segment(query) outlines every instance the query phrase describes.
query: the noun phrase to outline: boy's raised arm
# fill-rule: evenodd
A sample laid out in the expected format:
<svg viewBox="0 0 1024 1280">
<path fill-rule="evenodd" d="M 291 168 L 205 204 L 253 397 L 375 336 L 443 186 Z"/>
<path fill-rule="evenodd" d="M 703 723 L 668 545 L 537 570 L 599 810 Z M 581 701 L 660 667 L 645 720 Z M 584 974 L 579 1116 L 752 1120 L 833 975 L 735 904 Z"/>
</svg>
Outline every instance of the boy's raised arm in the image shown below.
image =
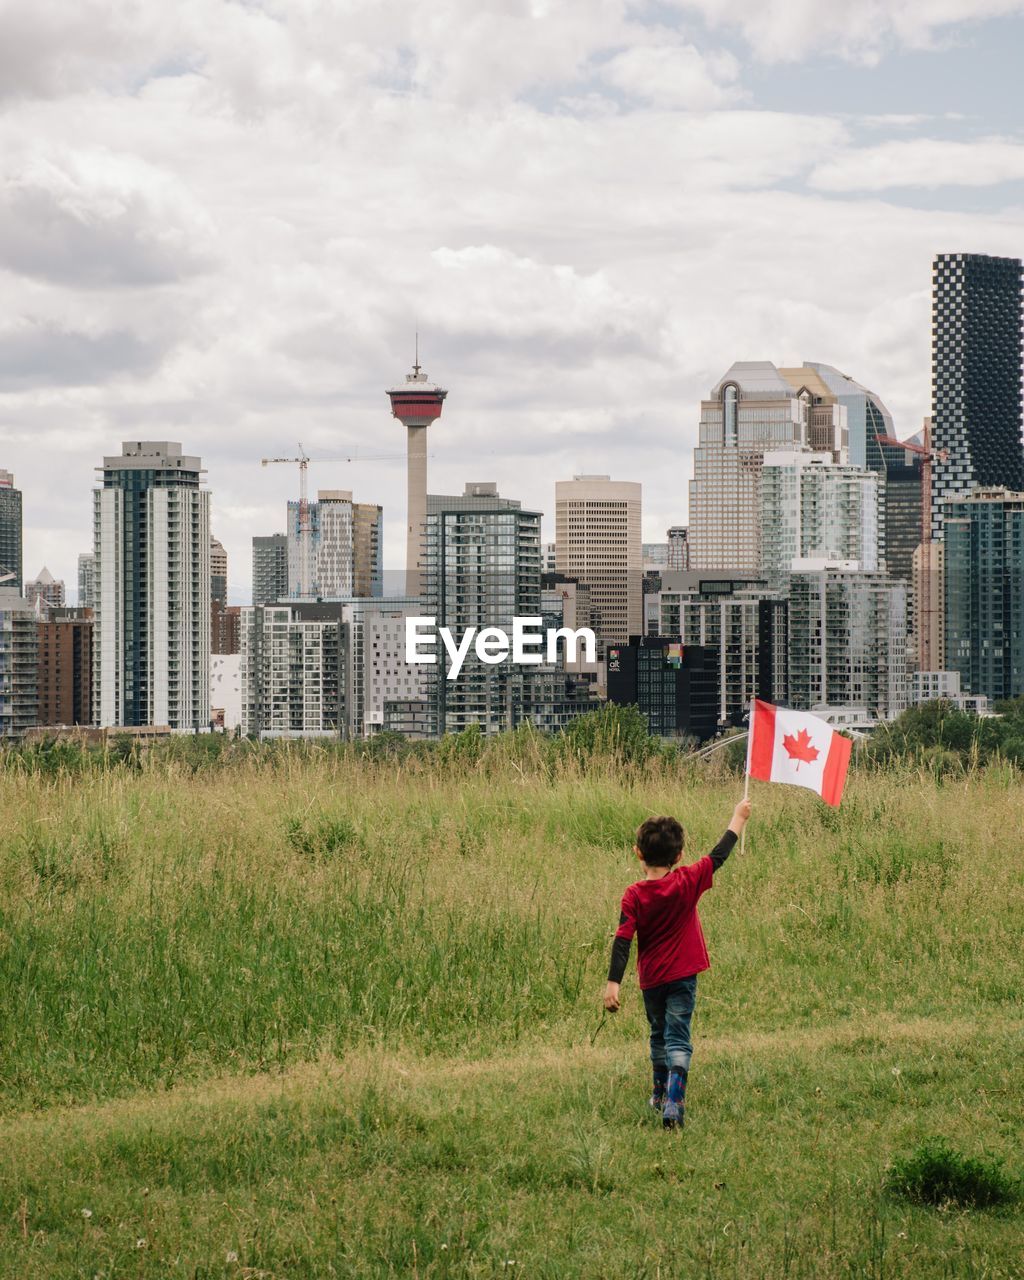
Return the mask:
<svg viewBox="0 0 1024 1280">
<path fill-rule="evenodd" d="M 751 813 L 751 802 L 745 798 L 736 805 L 729 826 L 724 834 L 710 854 L 714 872 L 719 869 L 728 856 L 742 832 Z"/>
</svg>

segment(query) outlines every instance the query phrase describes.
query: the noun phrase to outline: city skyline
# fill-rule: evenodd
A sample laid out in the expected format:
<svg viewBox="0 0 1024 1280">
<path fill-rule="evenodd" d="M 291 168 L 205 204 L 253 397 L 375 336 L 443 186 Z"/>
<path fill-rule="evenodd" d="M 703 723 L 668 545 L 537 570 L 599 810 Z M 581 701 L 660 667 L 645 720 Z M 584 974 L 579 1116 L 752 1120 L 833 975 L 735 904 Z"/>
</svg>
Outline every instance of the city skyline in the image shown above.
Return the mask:
<svg viewBox="0 0 1024 1280">
<path fill-rule="evenodd" d="M 253 602 L 254 583 L 252 573 L 254 544 L 256 540 L 264 542 L 277 535 L 254 530 L 248 538 L 246 550 L 236 561 L 233 555 L 227 555 L 228 568 L 227 579 L 228 589 L 227 602 L 232 605 L 249 604 Z M 384 503 L 357 501 L 353 491 L 314 489 L 315 496 L 310 501 L 310 511 L 315 510 L 322 498 L 345 499 L 354 510 L 378 511 L 377 552 L 379 556 L 383 530 L 390 528 L 407 544 L 406 531 L 407 527 L 404 520 L 396 521 L 394 514 L 388 519 L 388 505 Z M 799 375 L 808 373 L 807 361 L 804 367 L 799 367 L 794 361 L 794 367 L 785 367 L 778 371 L 770 361 L 735 362 L 718 381 L 717 388 L 728 384 L 736 369 L 749 368 L 758 373 L 765 369 L 777 379 L 779 372 L 784 373 L 791 383 L 790 395 L 800 379 Z M 544 538 L 555 533 L 558 486 L 580 478 L 579 474 L 572 477 L 553 477 L 547 482 L 553 493 L 549 503 L 538 507 L 542 521 L 542 533 Z M 394 594 L 390 584 L 405 581 L 408 570 L 404 557 L 407 545 L 398 552 L 384 550 L 383 567 L 379 571 L 389 584 L 388 593 Z M 681 492 L 686 494 L 686 520 L 692 521 L 692 504 L 694 476 L 696 467 L 695 457 L 699 455 L 699 444 L 695 443 L 688 455 L 690 459 L 690 474 L 683 477 Z M 216 534 L 217 510 L 215 488 L 215 482 L 210 482 L 205 468 L 200 488 L 210 496 L 211 508 L 211 538 L 222 554 L 226 551 Z M 284 516 L 279 523 L 290 530 L 296 521 L 299 504 L 297 497 L 292 494 L 282 497 Z M 882 411 L 885 417 L 884 428 L 896 432 L 909 444 L 913 441 L 921 439 L 920 428 L 915 432 L 905 432 L 892 425 L 891 417 L 882 405 Z M 78 583 L 78 596 L 81 590 L 82 572 L 81 561 L 89 552 L 77 554 L 75 572 L 68 575 L 66 581 L 71 584 Z M 860 393 L 876 403 L 880 403 L 875 393 L 867 392 L 854 381 L 849 374 L 843 373 L 838 380 L 844 384 L 848 382 Z M 339 465 L 335 458 L 319 459 L 311 458 L 310 465 L 327 468 Z M 669 529 L 652 530 L 657 536 L 651 541 L 658 545 L 664 545 Z M 614 476 L 612 480 L 616 483 L 633 483 L 638 489 L 645 491 L 646 480 L 642 477 L 634 482 L 623 482 L 622 477 Z M 751 568 L 756 566 L 744 564 L 739 558 L 726 556 L 729 566 L 739 568 Z M 883 459 L 880 465 L 877 461 L 869 461 L 867 469 L 884 473 L 887 462 Z M 827 369 L 831 375 L 839 372 L 824 365 L 811 362 L 810 369 Z M 644 514 L 642 532 L 646 535 L 652 519 Z M 392 508 L 404 512 L 405 504 L 399 495 L 398 503 L 391 503 Z M 325 598 L 333 598 L 339 595 L 338 591 L 323 593 L 315 591 L 312 598 L 325 593 Z M 24 528 L 28 528 L 30 524 L 30 514 L 26 508 L 23 512 Z M 94 477 L 92 488 L 93 492 L 102 487 L 102 482 Z M 353 455 L 353 461 L 363 462 L 357 446 Z M 428 456 L 432 458 L 436 455 L 443 457 L 443 452 L 432 448 Z M 472 472 L 472 458 L 468 458 L 463 470 Z M 302 595 L 290 586 L 287 594 L 291 596 Z M 699 413 L 702 405 L 705 409 L 708 403 L 706 396 L 697 407 Z M 405 466 L 404 461 L 396 455 L 394 460 L 389 461 L 390 466 L 396 461 Z M 237 586 L 239 575 L 247 585 L 243 588 Z M 367 462 L 377 462 L 377 455 L 368 455 Z M 60 574 L 54 574 L 55 578 L 64 583 L 66 579 Z M 9 482 L 13 485 L 13 478 L 9 472 L 4 472 Z M 689 528 L 691 544 L 694 538 L 692 523 Z M 860 435 L 864 436 L 865 426 L 860 423 Z M 406 488 L 406 477 L 401 478 L 401 487 Z M 26 572 L 24 578 L 26 586 L 30 580 Z M 644 460 L 640 459 L 636 469 L 643 465 Z M 238 571 L 237 565 L 243 566 L 241 576 Z M 177 442 L 188 448 L 189 442 Z M 341 596 L 347 595 L 346 591 L 340 591 Z M 76 603 L 82 604 L 82 600 L 76 598 Z M 383 520 L 379 517 L 383 507 Z M 42 570 L 47 571 L 49 567 L 44 565 Z M 94 466 L 93 472 L 101 469 Z M 854 432 L 849 434 L 852 441 Z M 295 552 L 294 547 L 289 555 Z M 120 442 L 124 445 L 130 442 Z M 26 540 L 23 535 L 23 545 Z M 429 485 L 428 490 L 434 487 Z"/>
<path fill-rule="evenodd" d="M 284 474 L 259 473 L 258 457 L 293 451 L 299 439 L 314 457 L 353 449 L 401 455 L 401 433 L 381 392 L 411 365 L 417 328 L 424 365 L 452 392 L 431 444 L 430 491 L 459 492 L 467 481 L 491 480 L 552 520 L 548 477 L 597 472 L 644 482 L 645 541 L 687 518 L 684 484 L 697 431 L 691 407 L 733 358 L 831 362 L 879 392 L 904 438 L 916 432 L 931 403 L 928 346 L 931 258 L 949 250 L 1020 256 L 1022 159 L 1016 105 L 996 88 L 1013 74 L 1021 44 L 1020 5 L 991 0 L 916 13 L 826 2 L 798 20 L 792 7 L 705 0 L 648 8 L 614 0 L 559 8 L 447 0 L 422 11 L 386 4 L 275 10 L 194 0 L 174 16 L 150 1 L 126 13 L 102 1 L 1 17 L 4 81 L 0 230 L 7 311 L 0 329 L 0 459 L 26 495 L 25 568 L 74 582 L 76 555 L 88 549 L 89 483 L 94 460 L 131 438 L 178 439 L 205 458 L 216 500 L 214 531 L 229 551 L 235 601 L 247 598 L 250 536 L 281 530 L 283 501 L 295 496 Z M 384 505 L 387 568 L 401 563 L 403 463 L 320 467 L 311 484 Z M 969 104 L 950 100 L 952 84 L 970 85 Z"/>
</svg>

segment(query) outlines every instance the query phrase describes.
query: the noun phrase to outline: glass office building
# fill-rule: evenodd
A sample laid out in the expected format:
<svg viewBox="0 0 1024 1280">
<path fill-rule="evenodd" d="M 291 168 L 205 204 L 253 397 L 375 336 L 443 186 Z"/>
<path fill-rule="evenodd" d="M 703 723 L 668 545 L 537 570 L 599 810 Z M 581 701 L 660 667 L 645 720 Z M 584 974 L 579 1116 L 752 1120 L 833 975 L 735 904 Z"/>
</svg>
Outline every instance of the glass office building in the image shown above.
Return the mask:
<svg viewBox="0 0 1024 1280">
<path fill-rule="evenodd" d="M 1013 492 L 1000 487 L 946 500 L 944 515 L 945 651 L 946 667 L 960 674 L 962 689 L 974 695 L 985 695 L 994 701 L 1024 695 L 1024 492 Z"/>
</svg>

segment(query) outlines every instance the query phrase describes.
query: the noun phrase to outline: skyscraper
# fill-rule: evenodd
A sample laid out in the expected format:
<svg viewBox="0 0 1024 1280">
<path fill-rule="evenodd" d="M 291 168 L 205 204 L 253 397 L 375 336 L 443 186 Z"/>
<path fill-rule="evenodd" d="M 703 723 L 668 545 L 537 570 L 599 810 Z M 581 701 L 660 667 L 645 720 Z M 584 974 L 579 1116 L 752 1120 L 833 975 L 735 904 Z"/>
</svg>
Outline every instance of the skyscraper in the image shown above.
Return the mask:
<svg viewBox="0 0 1024 1280">
<path fill-rule="evenodd" d="M 962 687 L 971 694 L 988 696 L 992 701 L 1024 696 L 1024 494 L 999 487 L 975 491 L 945 500 L 943 545 L 946 594 L 945 625 L 945 655 L 947 668 L 960 674 Z"/>
<path fill-rule="evenodd" d="M 864 467 L 869 449 L 879 433 L 892 434 L 892 417 L 876 395 L 830 365 L 814 362 L 778 369 L 769 361 L 735 363 L 702 403 L 699 443 L 694 452 L 694 477 L 690 484 L 690 567 L 697 569 L 734 570 L 755 574 L 761 567 L 761 476 L 764 454 L 773 451 L 807 451 L 830 454 L 834 462 Z"/>
<path fill-rule="evenodd" d="M 868 721 L 889 720 L 907 706 L 908 692 L 906 665 L 906 585 L 878 572 L 850 571 L 823 561 L 789 575 L 788 664 L 789 703 L 792 707 L 805 710 L 832 708 L 861 708 Z"/>
<path fill-rule="evenodd" d="M 78 556 L 77 568 L 78 596 L 77 602 L 79 608 L 92 608 L 95 594 L 95 557 L 93 553 L 83 553 Z"/>
<path fill-rule="evenodd" d="M 945 669 L 944 545 L 938 539 L 920 543 L 913 553 L 912 566 L 912 590 L 917 668 L 922 671 L 937 672 Z"/>
<path fill-rule="evenodd" d="M 335 600 L 358 596 L 379 596 L 383 594 L 382 509 L 378 504 L 353 503 L 351 490 L 320 490 L 316 501 L 308 504 L 309 537 L 304 541 L 300 535 L 298 501 L 288 504 L 288 598 L 298 598 L 301 594 L 303 546 L 308 549 L 309 563 L 305 581 L 309 583 L 309 598 Z"/>
<path fill-rule="evenodd" d="M 293 598 L 300 597 L 302 580 L 309 584 L 309 598 L 336 600 L 353 594 L 353 505 L 351 492 L 340 490 L 319 490 L 316 501 L 308 504 L 309 537 L 304 541 L 300 535 L 298 502 L 288 502 L 288 595 Z M 305 547 L 309 557 L 308 572 L 303 580 L 301 559 Z"/>
<path fill-rule="evenodd" d="M 812 367 L 782 371 L 768 361 L 735 362 L 702 404 L 698 444 L 694 452 L 694 475 L 690 483 L 688 539 L 692 569 L 724 569 L 757 574 L 761 566 L 761 476 L 764 454 L 768 451 L 813 449 L 831 454 L 836 461 L 847 461 L 846 411 Z"/>
<path fill-rule="evenodd" d="M 38 724 L 46 726 L 89 725 L 92 720 L 92 649 L 93 615 L 89 608 L 52 608 L 47 619 L 38 623 Z"/>
<path fill-rule="evenodd" d="M 319 737 L 343 732 L 345 695 L 344 661 L 345 634 L 338 604 L 298 601 L 286 604 L 246 607 L 241 610 L 240 678 L 242 695 L 241 729 L 243 734 L 261 737 Z"/>
<path fill-rule="evenodd" d="M 427 511 L 427 462 L 426 439 L 428 425 L 440 417 L 447 391 L 429 381 L 418 364 L 418 351 L 412 373 L 406 375 L 404 384 L 388 390 L 393 415 L 407 427 L 407 493 L 406 596 L 415 598 L 421 594 L 424 527 Z"/>
<path fill-rule="evenodd" d="M 768 574 L 785 573 L 798 566 L 795 562 L 811 557 L 848 562 L 852 567 L 873 571 L 880 568 L 884 535 L 881 513 L 884 508 L 884 480 L 875 473 L 856 467 L 835 463 L 830 453 L 766 452 L 763 459 L 761 535 L 763 571 Z"/>
<path fill-rule="evenodd" d="M 570 481 L 556 481 L 556 569 L 589 588 L 593 625 L 599 644 L 599 656 L 610 643 L 628 644 L 630 636 L 642 633 L 642 585 L 643 571 L 641 529 L 642 486 L 636 482 L 613 481 L 608 475 L 577 475 Z"/>
<path fill-rule="evenodd" d="M 95 568 L 94 689 L 95 722 L 100 726 L 166 725 L 177 732 L 209 727 L 210 606 L 210 494 L 200 487 L 201 459 L 183 455 L 178 442 L 125 442 L 121 455 L 104 458 L 102 487 L 94 491 Z"/>
<path fill-rule="evenodd" d="M 514 616 L 540 616 L 540 513 L 522 510 L 519 500 L 500 498 L 493 483 L 467 484 L 463 496 L 428 496 L 422 569 L 424 613 L 459 637 L 470 627 L 499 627 L 511 634 Z M 458 732 L 476 724 L 486 733 L 508 730 L 520 721 L 524 682 L 535 668 L 503 662 L 497 665 L 486 664 L 471 650 L 456 681 L 445 678 L 450 662 L 442 652 L 436 665 L 425 668 L 436 733 Z"/>
<path fill-rule="evenodd" d="M 0 585 L 20 591 L 23 585 L 22 566 L 22 492 L 14 487 L 14 477 L 11 472 L 0 469 Z"/>
<path fill-rule="evenodd" d="M 714 574 L 707 571 L 691 571 L 672 574 L 659 595 L 658 635 L 679 640 L 686 646 L 710 647 L 718 654 L 717 722 L 740 725 L 754 696 L 773 703 L 788 701 L 787 667 L 788 603 L 785 587 L 762 578 Z"/>
<path fill-rule="evenodd" d="M 883 442 L 881 435 L 870 435 L 868 441 L 868 470 L 876 473 L 880 478 L 884 500 L 881 507 L 881 530 L 880 547 L 884 547 L 885 566 L 891 576 L 905 582 L 912 581 L 913 553 L 921 541 L 923 521 L 922 456 L 918 453 Z M 922 437 L 920 432 L 904 443 L 924 448 Z"/>
<path fill-rule="evenodd" d="M 253 605 L 273 604 L 288 599 L 288 536 L 282 533 L 253 537 Z"/>
<path fill-rule="evenodd" d="M 668 547 L 668 569 L 675 571 L 687 571 L 690 567 L 688 528 L 684 526 L 671 526 L 666 532 Z"/>
<path fill-rule="evenodd" d="M 224 608 L 227 604 L 227 586 L 228 570 L 227 553 L 222 543 L 211 534 L 210 547 L 211 600 L 218 603 Z"/>
<path fill-rule="evenodd" d="M 381 505 L 366 503 L 353 503 L 353 594 L 358 597 L 379 597 L 383 595 L 383 511 Z"/>
<path fill-rule="evenodd" d="M 933 307 L 932 444 L 935 454 L 932 477 L 931 517 L 932 537 L 942 537 L 945 499 L 966 493 L 974 486 L 1004 486 L 1016 492 L 1024 491 L 1024 445 L 1022 441 L 1021 301 L 1022 263 L 1017 259 L 958 253 L 937 255 L 933 265 Z"/>
<path fill-rule="evenodd" d="M 0 584 L 0 741 L 19 738 L 37 722 L 38 655 L 38 625 L 34 610 L 22 597 L 19 589 L 8 584 Z"/>
</svg>

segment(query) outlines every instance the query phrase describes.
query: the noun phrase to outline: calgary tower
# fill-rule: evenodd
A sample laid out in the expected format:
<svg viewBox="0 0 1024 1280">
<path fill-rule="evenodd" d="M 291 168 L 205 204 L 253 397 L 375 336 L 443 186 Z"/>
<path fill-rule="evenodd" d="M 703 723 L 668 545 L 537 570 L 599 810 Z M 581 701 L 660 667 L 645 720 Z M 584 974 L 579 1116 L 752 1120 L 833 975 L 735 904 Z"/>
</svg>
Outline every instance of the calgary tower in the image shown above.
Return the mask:
<svg viewBox="0 0 1024 1280">
<path fill-rule="evenodd" d="M 421 570 L 422 546 L 426 514 L 427 476 L 427 429 L 431 422 L 440 417 L 447 391 L 429 381 L 418 362 L 418 339 L 413 372 L 405 376 L 405 384 L 388 390 L 393 415 L 406 425 L 408 450 L 407 473 L 408 491 L 407 516 L 406 595 L 415 598 L 421 595 L 423 583 Z"/>
</svg>

